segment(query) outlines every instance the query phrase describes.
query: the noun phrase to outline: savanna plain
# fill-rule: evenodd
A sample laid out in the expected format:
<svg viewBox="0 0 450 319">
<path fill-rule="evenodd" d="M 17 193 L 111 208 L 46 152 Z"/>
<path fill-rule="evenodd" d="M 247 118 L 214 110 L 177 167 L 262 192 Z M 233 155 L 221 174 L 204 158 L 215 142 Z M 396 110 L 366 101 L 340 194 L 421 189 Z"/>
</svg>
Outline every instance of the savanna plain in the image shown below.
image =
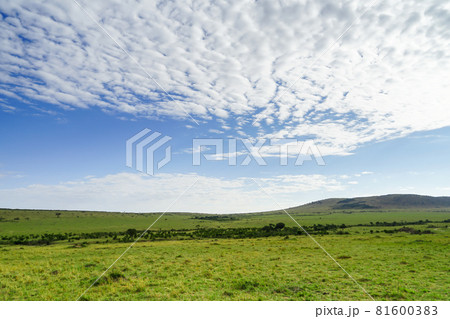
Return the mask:
<svg viewBox="0 0 450 319">
<path fill-rule="evenodd" d="M 362 287 L 376 300 L 448 300 L 450 288 L 449 274 L 449 235 L 450 209 L 340 209 L 312 206 L 300 209 L 293 208 L 286 211 L 305 229 L 301 229 L 283 210 L 263 213 L 217 215 L 185 213 L 169 213 L 160 218 L 151 229 L 141 237 L 143 231 L 158 218 L 161 214 L 132 214 L 82 211 L 0 210 L 0 300 L 341 300 L 370 300 Z M 96 282 L 97 278 L 137 239 L 137 243 Z M 337 263 L 341 265 L 353 278 L 349 277 Z M 329 257 L 318 244 L 328 252 Z M 317 242 L 304 232 L 309 233 Z"/>
</svg>

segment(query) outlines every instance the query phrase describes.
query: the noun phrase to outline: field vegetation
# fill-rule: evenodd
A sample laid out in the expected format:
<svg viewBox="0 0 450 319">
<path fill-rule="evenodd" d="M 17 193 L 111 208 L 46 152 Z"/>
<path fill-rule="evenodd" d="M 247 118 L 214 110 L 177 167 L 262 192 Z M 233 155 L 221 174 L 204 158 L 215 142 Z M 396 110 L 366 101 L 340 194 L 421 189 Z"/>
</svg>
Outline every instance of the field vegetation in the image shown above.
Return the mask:
<svg viewBox="0 0 450 319">
<path fill-rule="evenodd" d="M 86 300 L 368 300 L 368 296 L 282 211 L 252 214 L 224 215 L 173 213 L 164 215 L 81 299 Z M 337 210 L 329 209 L 318 211 L 316 206 L 305 210 L 290 209 L 292 215 L 376 300 L 448 300 L 450 287 L 449 277 L 449 233 L 450 211 L 445 209 Z M 160 214 L 129 214 L 97 212 L 11 210 L 0 210 L 0 300 L 76 300 L 116 258 L 154 222 Z"/>
</svg>

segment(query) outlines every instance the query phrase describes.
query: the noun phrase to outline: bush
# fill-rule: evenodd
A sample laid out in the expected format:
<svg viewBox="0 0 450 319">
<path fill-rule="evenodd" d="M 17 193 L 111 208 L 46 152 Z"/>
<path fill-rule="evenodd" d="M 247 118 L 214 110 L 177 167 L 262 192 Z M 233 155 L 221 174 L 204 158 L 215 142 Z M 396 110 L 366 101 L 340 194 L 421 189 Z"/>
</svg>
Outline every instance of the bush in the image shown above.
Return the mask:
<svg viewBox="0 0 450 319">
<path fill-rule="evenodd" d="M 275 225 L 275 229 L 278 230 L 280 230 L 284 228 L 285 226 L 285 224 L 283 223 L 278 223 Z"/>
<path fill-rule="evenodd" d="M 135 229 L 129 229 L 126 231 L 126 235 L 128 235 L 128 236 L 133 238 L 137 236 L 137 230 Z"/>
</svg>

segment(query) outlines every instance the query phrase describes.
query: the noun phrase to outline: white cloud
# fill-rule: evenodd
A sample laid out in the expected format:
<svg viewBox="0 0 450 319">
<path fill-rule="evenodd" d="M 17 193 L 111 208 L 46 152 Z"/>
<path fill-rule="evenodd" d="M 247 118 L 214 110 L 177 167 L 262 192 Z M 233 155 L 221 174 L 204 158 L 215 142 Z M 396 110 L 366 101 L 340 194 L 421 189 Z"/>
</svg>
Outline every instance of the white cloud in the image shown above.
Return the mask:
<svg viewBox="0 0 450 319">
<path fill-rule="evenodd" d="M 210 133 L 217 134 L 223 134 L 224 132 L 220 130 L 214 129 L 210 129 L 208 130 Z"/>
<path fill-rule="evenodd" d="M 22 178 L 26 176 L 18 172 L 10 171 L 0 171 L 0 179 L 5 178 Z M 0 166 L 2 166 L 1 163 Z"/>
<path fill-rule="evenodd" d="M 47 1 L 38 3 L 27 0 L 1 1 L 0 8 L 5 15 L 0 20 L 0 93 L 11 98 L 47 102 L 66 109 L 99 107 L 105 110 L 142 116 L 187 118 L 185 110 L 201 122 L 217 118 L 243 136 L 250 136 L 247 129 L 255 119 L 260 136 L 283 138 L 305 136 L 316 136 L 322 154 L 347 154 L 363 143 L 384 140 L 422 130 L 428 130 L 450 125 L 450 117 L 445 116 L 450 100 L 450 85 L 447 73 L 450 65 L 450 3 L 436 0 L 424 1 L 380 0 L 358 20 L 368 6 L 368 2 L 352 0 L 254 1 L 229 1 L 212 4 L 208 1 L 190 2 L 85 1 L 81 4 L 98 19 L 112 36 L 126 49 L 177 102 L 168 99 L 165 93 L 71 1 Z M 311 63 L 356 20 L 354 26 L 310 68 Z"/>
<path fill-rule="evenodd" d="M 226 213 L 257 211 L 264 211 L 279 208 L 275 202 L 263 192 L 251 178 L 245 178 L 227 179 L 201 176 L 196 174 L 163 174 L 152 177 L 144 174 L 132 173 L 119 173 L 100 177 L 88 176 L 81 180 L 69 181 L 54 185 L 35 184 L 20 188 L 0 190 L 0 201 L 4 207 L 21 208 L 99 210 L 138 212 L 164 212 L 174 200 L 198 179 L 197 183 L 177 202 L 168 211 L 179 211 Z M 338 179 L 321 175 L 282 175 L 269 178 L 256 178 L 256 182 L 268 192 L 276 197 L 278 203 L 284 207 L 295 206 L 309 201 L 308 193 L 316 191 L 324 191 L 331 192 L 346 189 Z"/>
</svg>

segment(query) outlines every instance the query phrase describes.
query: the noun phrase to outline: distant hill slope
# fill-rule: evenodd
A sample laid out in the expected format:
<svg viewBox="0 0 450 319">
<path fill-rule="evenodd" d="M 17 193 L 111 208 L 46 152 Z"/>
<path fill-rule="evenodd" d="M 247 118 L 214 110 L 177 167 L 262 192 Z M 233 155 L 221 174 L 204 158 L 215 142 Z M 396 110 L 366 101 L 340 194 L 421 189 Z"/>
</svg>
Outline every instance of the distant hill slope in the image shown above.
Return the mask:
<svg viewBox="0 0 450 319">
<path fill-rule="evenodd" d="M 399 209 L 414 208 L 450 208 L 450 196 L 440 197 L 425 196 L 410 194 L 391 194 L 389 195 L 364 197 L 348 198 L 331 198 L 310 203 L 299 207 L 309 208 L 342 210 L 347 209 L 390 209 L 395 208 Z"/>
</svg>

